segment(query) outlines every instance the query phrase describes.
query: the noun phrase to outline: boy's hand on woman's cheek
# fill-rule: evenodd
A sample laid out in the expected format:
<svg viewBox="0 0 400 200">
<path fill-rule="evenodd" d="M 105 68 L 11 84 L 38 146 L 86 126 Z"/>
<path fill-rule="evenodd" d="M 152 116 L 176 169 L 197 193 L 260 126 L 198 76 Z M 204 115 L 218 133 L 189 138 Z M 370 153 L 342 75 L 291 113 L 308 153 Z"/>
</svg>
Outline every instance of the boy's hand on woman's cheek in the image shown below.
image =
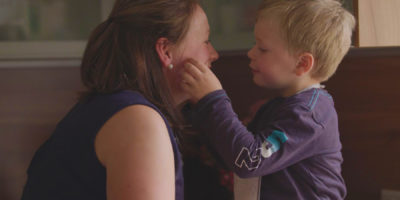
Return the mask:
<svg viewBox="0 0 400 200">
<path fill-rule="evenodd" d="M 205 65 L 200 63 L 193 59 L 189 59 L 185 64 L 185 67 L 183 71 L 182 78 L 182 89 L 190 95 L 191 97 L 190 101 L 195 104 L 201 99 L 208 94 L 214 91 L 222 89 L 221 83 L 212 71 Z"/>
</svg>

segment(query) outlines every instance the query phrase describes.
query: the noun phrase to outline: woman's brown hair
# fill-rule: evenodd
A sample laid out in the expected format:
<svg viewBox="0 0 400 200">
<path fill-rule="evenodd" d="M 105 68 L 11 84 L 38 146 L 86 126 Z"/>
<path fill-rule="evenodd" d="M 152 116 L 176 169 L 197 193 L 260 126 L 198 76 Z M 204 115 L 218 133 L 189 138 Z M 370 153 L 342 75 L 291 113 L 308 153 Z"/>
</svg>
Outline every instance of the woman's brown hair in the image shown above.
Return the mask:
<svg viewBox="0 0 400 200">
<path fill-rule="evenodd" d="M 124 90 L 133 90 L 138 91 L 159 108 L 167 118 L 174 129 L 179 131 L 180 121 L 180 112 L 175 109 L 171 93 L 164 75 L 161 62 L 155 48 L 157 40 L 162 37 L 167 38 L 171 43 L 178 44 L 183 39 L 188 31 L 192 16 L 198 4 L 196 0 L 117 0 L 109 17 L 106 21 L 97 26 L 92 33 L 88 42 L 83 58 L 81 66 L 81 78 L 87 90 L 81 95 L 81 99 L 87 99 L 94 94 L 106 94 Z"/>
</svg>

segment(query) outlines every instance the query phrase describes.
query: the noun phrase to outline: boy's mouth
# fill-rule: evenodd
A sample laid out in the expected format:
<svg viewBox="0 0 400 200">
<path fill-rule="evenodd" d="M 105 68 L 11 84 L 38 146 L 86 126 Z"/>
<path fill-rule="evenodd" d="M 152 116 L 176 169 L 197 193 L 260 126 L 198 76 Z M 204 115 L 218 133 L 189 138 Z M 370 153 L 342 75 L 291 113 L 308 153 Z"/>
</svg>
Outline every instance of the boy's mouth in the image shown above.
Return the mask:
<svg viewBox="0 0 400 200">
<path fill-rule="evenodd" d="M 254 68 L 250 66 L 251 71 L 254 73 L 259 73 L 260 71 L 256 69 L 254 69 Z"/>
</svg>

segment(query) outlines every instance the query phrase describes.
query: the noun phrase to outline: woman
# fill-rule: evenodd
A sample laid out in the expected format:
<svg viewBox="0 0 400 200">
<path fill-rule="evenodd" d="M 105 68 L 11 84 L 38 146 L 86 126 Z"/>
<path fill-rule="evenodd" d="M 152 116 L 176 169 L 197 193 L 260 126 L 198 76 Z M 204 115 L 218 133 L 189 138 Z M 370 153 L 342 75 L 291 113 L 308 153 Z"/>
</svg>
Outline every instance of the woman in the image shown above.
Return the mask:
<svg viewBox="0 0 400 200">
<path fill-rule="evenodd" d="M 189 98 L 181 91 L 179 77 L 187 58 L 195 58 L 208 66 L 219 57 L 208 39 L 209 27 L 206 15 L 195 0 L 117 0 L 109 19 L 98 26 L 91 35 L 83 59 L 81 69 L 82 80 L 87 89 L 78 103 L 58 125 L 51 137 L 36 153 L 28 170 L 28 179 L 22 199 L 75 199 L 112 199 L 145 199 L 183 199 L 182 163 L 175 137 L 179 135 L 182 126 L 178 106 Z"/>
</svg>

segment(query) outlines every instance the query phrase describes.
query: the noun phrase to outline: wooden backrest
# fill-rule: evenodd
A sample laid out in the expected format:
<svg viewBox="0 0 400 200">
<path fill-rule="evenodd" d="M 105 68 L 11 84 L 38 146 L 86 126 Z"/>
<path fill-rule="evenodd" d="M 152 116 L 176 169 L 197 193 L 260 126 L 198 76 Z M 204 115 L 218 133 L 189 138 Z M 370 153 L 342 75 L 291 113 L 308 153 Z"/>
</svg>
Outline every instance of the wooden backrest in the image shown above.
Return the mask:
<svg viewBox="0 0 400 200">
<path fill-rule="evenodd" d="M 334 77 L 326 83 L 327 88 L 334 97 L 339 116 L 344 158 L 343 172 L 348 188 L 348 199 L 378 200 L 381 188 L 400 190 L 400 71 L 400 48 L 384 48 L 382 49 L 353 49 L 343 61 Z M 53 131 L 57 123 L 75 103 L 78 91 L 82 89 L 78 67 L 30 68 L 0 69 L 0 200 L 19 200 L 26 178 L 26 169 L 35 151 Z M 249 62 L 244 52 L 222 53 L 220 60 L 214 64 L 214 70 L 231 98 L 235 109 L 242 119 L 252 115 L 252 106 L 261 100 L 270 98 L 271 94 L 260 88 L 255 87 L 252 82 L 251 73 L 247 66 Z"/>
<path fill-rule="evenodd" d="M 345 58 L 339 67 L 337 73 L 326 83 L 327 89 L 333 96 L 339 117 L 339 123 L 344 155 L 343 173 L 348 189 L 348 199 L 376 200 L 380 198 L 380 193 L 382 189 L 400 190 L 400 48 L 365 48 L 361 49 L 352 49 Z M 254 86 L 251 80 L 251 73 L 248 67 L 249 60 L 245 57 L 245 52 L 238 52 L 225 55 L 217 62 L 214 70 L 220 79 L 231 98 L 235 109 L 243 119 L 251 114 L 251 106 L 261 99 L 267 99 L 272 96 L 268 92 Z"/>
</svg>

